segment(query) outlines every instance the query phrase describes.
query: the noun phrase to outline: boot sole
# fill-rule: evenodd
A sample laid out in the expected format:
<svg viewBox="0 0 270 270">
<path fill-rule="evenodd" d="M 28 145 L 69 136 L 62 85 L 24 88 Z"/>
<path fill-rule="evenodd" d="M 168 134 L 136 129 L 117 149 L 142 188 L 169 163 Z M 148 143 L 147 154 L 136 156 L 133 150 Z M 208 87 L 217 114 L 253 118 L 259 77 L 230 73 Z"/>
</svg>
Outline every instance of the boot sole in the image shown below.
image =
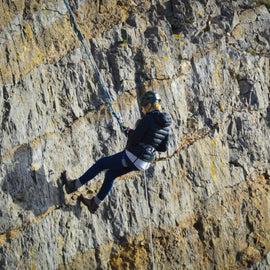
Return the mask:
<svg viewBox="0 0 270 270">
<path fill-rule="evenodd" d="M 65 185 L 66 183 L 66 175 L 67 171 L 63 171 L 65 172 L 62 172 L 60 177 L 62 182 L 62 185 Z"/>
<path fill-rule="evenodd" d="M 67 171 L 63 171 L 65 172 L 62 172 L 60 177 L 62 182 L 62 185 L 65 186 L 65 190 L 67 194 L 71 194 L 77 191 L 77 189 L 73 191 L 70 191 L 67 187 L 67 176 L 66 178 Z"/>
<path fill-rule="evenodd" d="M 84 204 L 86 207 L 87 205 L 88 210 L 92 213 L 95 213 L 98 208 L 94 210 L 90 208 L 90 207 L 87 203 L 87 202 L 82 194 L 78 197 L 78 200 Z"/>
</svg>

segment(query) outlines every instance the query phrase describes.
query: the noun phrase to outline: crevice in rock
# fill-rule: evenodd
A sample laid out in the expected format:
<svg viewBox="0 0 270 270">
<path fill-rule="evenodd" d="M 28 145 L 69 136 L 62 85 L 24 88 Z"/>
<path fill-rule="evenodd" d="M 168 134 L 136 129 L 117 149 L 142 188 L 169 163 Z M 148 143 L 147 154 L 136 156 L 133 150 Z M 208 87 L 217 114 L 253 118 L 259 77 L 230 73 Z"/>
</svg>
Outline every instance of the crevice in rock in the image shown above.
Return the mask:
<svg viewBox="0 0 270 270">
<path fill-rule="evenodd" d="M 197 230 L 199 238 L 200 238 L 201 242 L 204 242 L 204 226 L 202 221 L 202 217 L 198 217 L 200 218 L 196 221 L 197 222 L 193 224 L 193 227 Z"/>
</svg>

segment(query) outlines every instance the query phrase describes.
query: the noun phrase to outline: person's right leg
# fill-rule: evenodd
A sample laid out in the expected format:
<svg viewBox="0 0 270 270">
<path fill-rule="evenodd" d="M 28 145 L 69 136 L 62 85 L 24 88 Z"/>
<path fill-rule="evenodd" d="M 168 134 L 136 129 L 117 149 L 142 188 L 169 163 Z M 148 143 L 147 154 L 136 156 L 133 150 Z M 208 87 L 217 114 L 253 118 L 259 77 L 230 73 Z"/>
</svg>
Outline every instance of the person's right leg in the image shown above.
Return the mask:
<svg viewBox="0 0 270 270">
<path fill-rule="evenodd" d="M 114 181 L 116 178 L 128 173 L 135 170 L 134 169 L 133 167 L 124 167 L 121 169 L 110 169 L 106 172 L 104 180 L 102 185 L 97 195 L 97 198 L 102 202 L 111 190 L 113 186 L 114 182 Z"/>
<path fill-rule="evenodd" d="M 114 170 L 115 169 L 110 169 L 106 172 L 104 181 L 100 190 L 97 195 L 90 199 L 87 198 L 82 195 L 80 195 L 79 200 L 86 205 L 91 213 L 95 213 L 99 206 L 112 189 L 114 181 L 116 178 L 129 172 L 134 170 L 134 168 L 130 167 L 122 167 L 122 169 Z"/>
<path fill-rule="evenodd" d="M 107 163 L 106 168 L 110 167 L 107 171 L 102 186 L 97 195 L 91 199 L 86 198 L 82 194 L 79 198 L 79 200 L 83 202 L 88 208 L 88 209 L 91 213 L 95 213 L 99 206 L 108 194 L 112 188 L 114 181 L 117 177 L 121 176 L 135 170 L 139 170 L 134 166 L 134 164 L 128 160 L 124 161 L 123 160 L 124 157 L 123 152 L 108 158 L 106 158 L 101 162 L 108 163 L 110 164 L 108 165 Z M 105 164 L 102 165 L 105 166 Z"/>
</svg>

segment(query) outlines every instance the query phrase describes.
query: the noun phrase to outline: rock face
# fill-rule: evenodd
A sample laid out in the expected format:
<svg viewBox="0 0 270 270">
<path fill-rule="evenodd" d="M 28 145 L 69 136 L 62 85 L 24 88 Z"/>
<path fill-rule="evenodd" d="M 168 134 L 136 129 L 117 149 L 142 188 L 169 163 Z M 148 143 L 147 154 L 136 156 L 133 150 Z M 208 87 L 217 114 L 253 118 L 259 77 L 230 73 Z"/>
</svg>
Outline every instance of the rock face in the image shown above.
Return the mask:
<svg viewBox="0 0 270 270">
<path fill-rule="evenodd" d="M 171 113 L 173 120 L 169 151 L 157 158 L 145 175 L 148 183 L 149 205 L 145 200 L 144 173 L 134 173 L 117 179 L 111 192 L 95 216 L 76 201 L 77 195 L 64 195 L 59 179 L 62 170 L 67 169 L 73 177 L 78 177 L 100 157 L 122 151 L 126 141 L 108 107 L 105 97 L 70 21 L 70 17 L 62 0 L 39 1 L 3 0 L 0 9 L 0 76 L 1 167 L 0 171 L 0 269 L 152 269 L 152 264 L 147 209 L 150 208 L 155 264 L 156 269 L 269 269 L 270 235 L 270 105 L 269 55 L 270 49 L 270 16 L 268 6 L 247 0 L 229 1 L 214 0 L 194 1 L 185 0 L 155 1 L 108 1 L 69 1 L 105 83 L 111 94 L 115 107 L 126 123 L 133 125 L 140 116 L 137 100 L 143 92 L 154 89 L 161 94 L 163 110 Z M 90 196 L 97 191 L 102 182 L 103 174 L 79 191 Z"/>
</svg>

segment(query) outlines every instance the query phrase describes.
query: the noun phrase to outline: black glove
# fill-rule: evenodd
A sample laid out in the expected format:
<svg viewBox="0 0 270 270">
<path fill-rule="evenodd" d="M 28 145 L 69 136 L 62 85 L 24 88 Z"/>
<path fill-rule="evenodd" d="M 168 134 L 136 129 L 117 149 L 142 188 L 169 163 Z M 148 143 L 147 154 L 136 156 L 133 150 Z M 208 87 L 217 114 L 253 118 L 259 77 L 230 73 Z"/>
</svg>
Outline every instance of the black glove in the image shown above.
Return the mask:
<svg viewBox="0 0 270 270">
<path fill-rule="evenodd" d="M 130 129 L 130 127 L 124 123 L 122 123 L 121 130 L 127 137 L 128 135 L 128 133 Z"/>
</svg>

